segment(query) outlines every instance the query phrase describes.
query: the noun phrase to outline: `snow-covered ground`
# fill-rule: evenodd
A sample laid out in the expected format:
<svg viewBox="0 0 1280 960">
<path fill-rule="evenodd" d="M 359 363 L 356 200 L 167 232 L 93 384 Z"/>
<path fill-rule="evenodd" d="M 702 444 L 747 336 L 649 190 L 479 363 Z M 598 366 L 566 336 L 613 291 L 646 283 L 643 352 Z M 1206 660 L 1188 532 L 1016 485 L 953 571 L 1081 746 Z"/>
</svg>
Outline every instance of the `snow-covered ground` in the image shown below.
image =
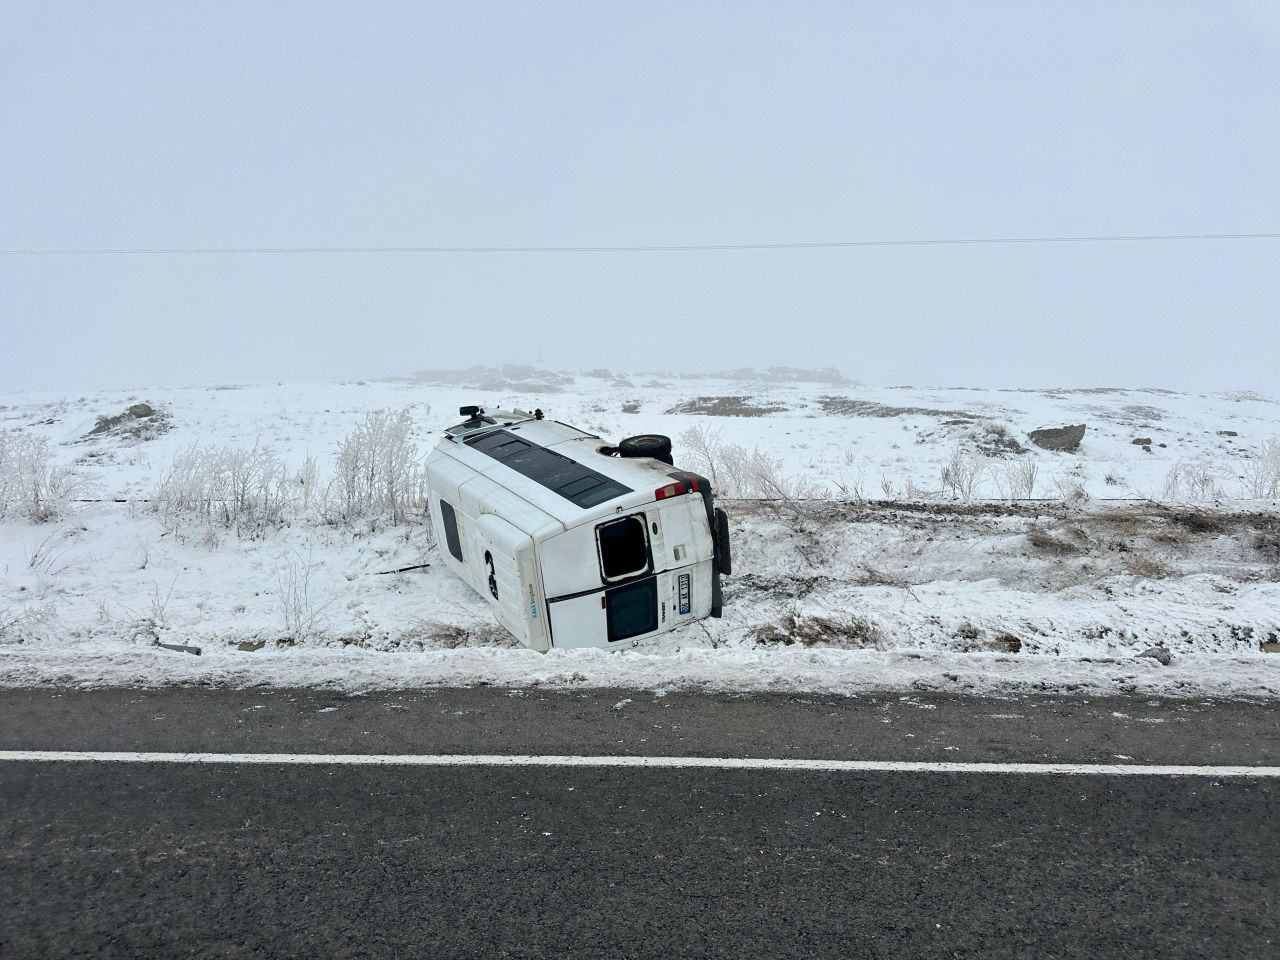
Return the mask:
<svg viewBox="0 0 1280 960">
<path fill-rule="evenodd" d="M 1280 435 L 1280 402 L 1257 394 L 1193 395 L 1153 389 L 1035 390 L 867 388 L 827 374 L 743 373 L 717 377 L 505 369 L 426 374 L 387 382 L 141 390 L 80 396 L 0 395 L 0 431 L 44 440 L 94 497 L 41 524 L 11 515 L 0 523 L 0 682 L 322 684 L 349 689 L 456 684 L 600 686 L 842 692 L 889 689 L 1280 696 L 1280 588 L 1280 509 L 1269 479 Z M 407 410 L 412 438 L 423 453 L 464 403 L 531 408 L 613 439 L 641 432 L 665 432 L 675 439 L 677 461 L 705 470 L 711 453 L 724 493 L 795 495 L 780 502 L 732 501 L 736 574 L 727 582 L 725 615 L 626 652 L 531 652 L 520 649 L 493 624 L 483 600 L 439 567 L 384 573 L 433 561 L 433 533 L 420 523 L 337 518 L 323 506 L 338 444 L 373 409 Z M 270 450 L 296 488 L 279 522 L 235 530 L 212 519 L 155 510 L 154 494 L 175 460 L 193 446 Z M 1050 452 L 1029 443 L 1029 430 L 1082 423 L 1088 428 L 1078 452 Z M 137 403 L 154 411 L 91 430 Z M 1170 662 L 1141 655 L 1155 646 Z"/>
</svg>

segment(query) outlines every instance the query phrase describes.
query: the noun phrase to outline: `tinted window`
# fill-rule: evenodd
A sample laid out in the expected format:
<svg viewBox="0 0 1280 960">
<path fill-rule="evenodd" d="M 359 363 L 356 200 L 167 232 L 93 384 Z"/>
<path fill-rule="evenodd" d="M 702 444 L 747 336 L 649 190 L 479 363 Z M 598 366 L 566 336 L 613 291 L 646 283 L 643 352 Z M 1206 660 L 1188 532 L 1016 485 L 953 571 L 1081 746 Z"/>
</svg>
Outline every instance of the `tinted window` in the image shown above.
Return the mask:
<svg viewBox="0 0 1280 960">
<path fill-rule="evenodd" d="M 466 441 L 469 446 L 487 455 L 581 507 L 590 507 L 630 492 L 630 488 L 554 451 L 528 442 L 507 431 L 498 430 L 486 433 Z"/>
<path fill-rule="evenodd" d="M 508 457 L 530 448 L 531 444 L 513 436 L 505 431 L 497 431 L 482 435 L 467 443 L 473 447 L 496 459 L 504 460 Z"/>
<path fill-rule="evenodd" d="M 640 515 L 605 524 L 597 528 L 603 572 L 605 580 L 612 580 L 647 572 L 649 565 L 644 516 Z"/>
<path fill-rule="evenodd" d="M 440 500 L 440 509 L 443 522 L 448 549 L 452 556 L 460 562 L 464 560 L 455 512 L 451 505 L 444 500 Z"/>
<path fill-rule="evenodd" d="M 607 620 L 608 640 L 612 642 L 656 631 L 658 624 L 656 577 L 643 580 L 607 591 Z"/>
</svg>

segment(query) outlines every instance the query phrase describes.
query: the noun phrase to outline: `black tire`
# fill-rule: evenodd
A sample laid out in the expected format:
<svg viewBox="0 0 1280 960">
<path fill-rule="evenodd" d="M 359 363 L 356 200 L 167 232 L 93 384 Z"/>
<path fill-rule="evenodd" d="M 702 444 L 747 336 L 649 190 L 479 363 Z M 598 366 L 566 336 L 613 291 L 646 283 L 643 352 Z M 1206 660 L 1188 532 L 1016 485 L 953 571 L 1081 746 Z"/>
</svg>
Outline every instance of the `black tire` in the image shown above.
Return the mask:
<svg viewBox="0 0 1280 960">
<path fill-rule="evenodd" d="M 717 507 L 714 512 L 715 520 L 715 528 L 713 532 L 715 544 L 715 555 L 720 572 L 727 576 L 732 574 L 732 560 L 729 533 L 729 523 L 726 511 L 722 508 Z"/>
<path fill-rule="evenodd" d="M 640 435 L 623 439 L 618 446 L 619 453 L 623 457 L 644 457 L 656 459 L 670 465 L 673 464 L 672 455 L 672 443 L 669 437 L 661 435 Z"/>
</svg>

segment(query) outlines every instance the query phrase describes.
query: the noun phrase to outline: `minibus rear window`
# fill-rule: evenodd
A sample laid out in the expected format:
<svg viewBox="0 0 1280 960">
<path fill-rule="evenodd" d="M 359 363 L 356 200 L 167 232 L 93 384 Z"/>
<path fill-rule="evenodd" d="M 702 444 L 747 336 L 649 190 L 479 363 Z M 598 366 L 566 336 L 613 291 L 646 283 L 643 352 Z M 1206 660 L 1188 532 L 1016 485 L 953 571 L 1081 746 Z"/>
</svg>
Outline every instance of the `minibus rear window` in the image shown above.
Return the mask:
<svg viewBox="0 0 1280 960">
<path fill-rule="evenodd" d="M 612 642 L 654 632 L 658 629 L 657 594 L 656 578 L 651 577 L 644 580 L 608 590 L 606 594 L 607 632 L 608 640 Z"/>
<path fill-rule="evenodd" d="M 612 581 L 645 573 L 650 568 L 644 517 L 639 515 L 604 524 L 597 528 L 604 579 Z"/>
</svg>

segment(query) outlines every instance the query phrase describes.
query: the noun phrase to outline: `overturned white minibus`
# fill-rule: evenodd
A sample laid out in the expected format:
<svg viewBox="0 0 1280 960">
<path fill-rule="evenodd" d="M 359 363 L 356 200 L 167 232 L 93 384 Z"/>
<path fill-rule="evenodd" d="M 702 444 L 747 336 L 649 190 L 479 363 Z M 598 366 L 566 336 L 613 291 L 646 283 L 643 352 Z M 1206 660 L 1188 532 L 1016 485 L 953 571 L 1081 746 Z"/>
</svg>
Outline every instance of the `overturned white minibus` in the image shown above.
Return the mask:
<svg viewBox="0 0 1280 960">
<path fill-rule="evenodd" d="M 463 422 L 448 429 L 426 460 L 431 513 L 443 562 L 488 601 L 498 622 L 531 649 L 628 646 L 697 619 L 721 615 L 721 575 L 731 573 L 727 516 L 715 506 L 707 479 L 672 467 L 670 440 L 657 436 L 632 437 L 613 447 L 574 427 L 520 411 L 485 413 L 480 407 L 462 407 Z"/>
</svg>

